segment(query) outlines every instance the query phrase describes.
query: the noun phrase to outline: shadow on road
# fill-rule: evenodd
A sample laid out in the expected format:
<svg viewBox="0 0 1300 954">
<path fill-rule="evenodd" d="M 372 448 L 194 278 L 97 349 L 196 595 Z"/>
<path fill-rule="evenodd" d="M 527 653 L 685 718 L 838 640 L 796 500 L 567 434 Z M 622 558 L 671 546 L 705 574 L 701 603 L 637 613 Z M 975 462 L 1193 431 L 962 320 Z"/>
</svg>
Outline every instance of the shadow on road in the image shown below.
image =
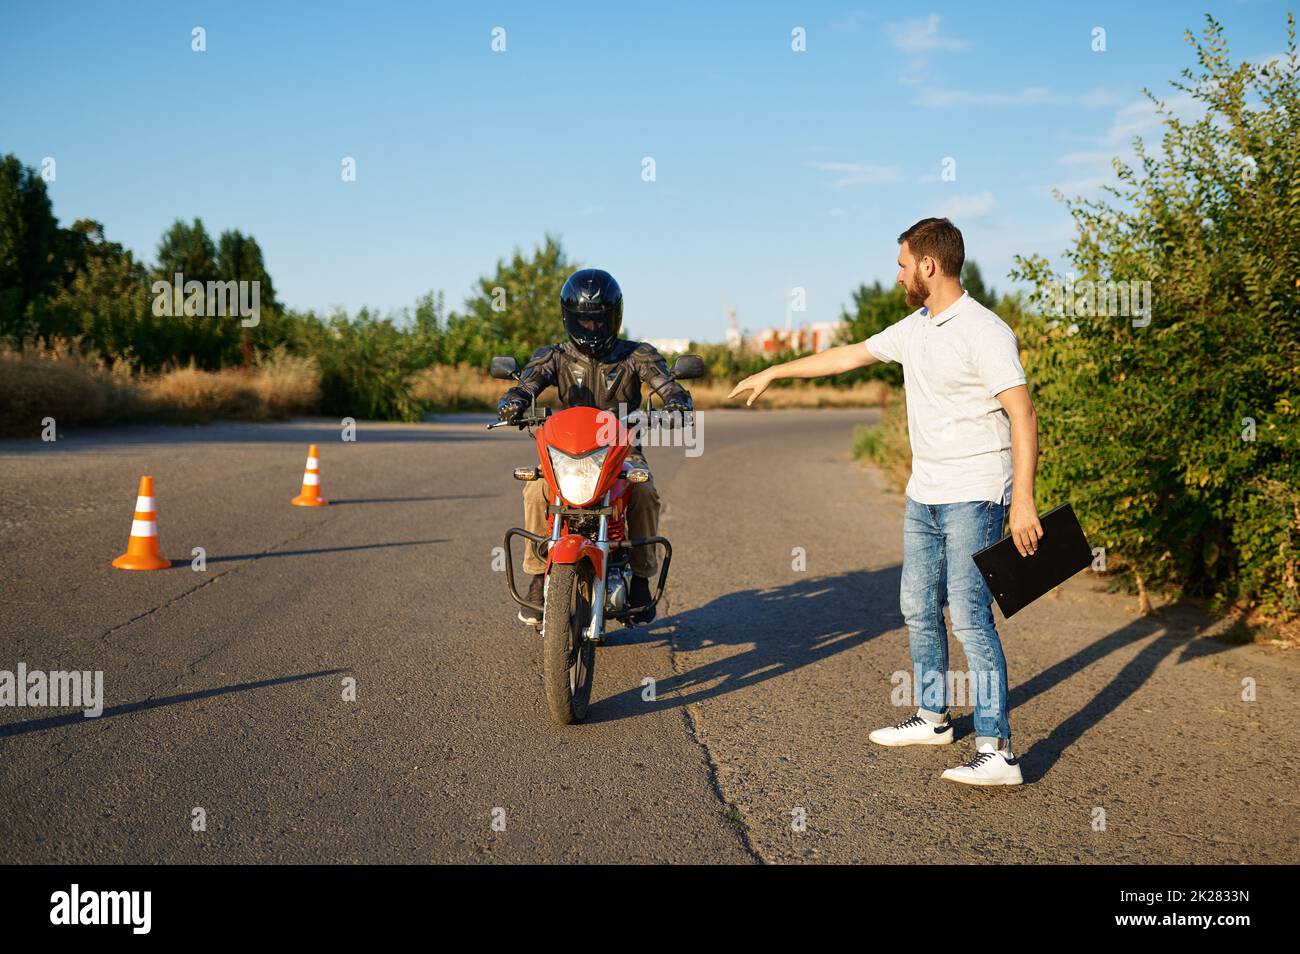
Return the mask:
<svg viewBox="0 0 1300 954">
<path fill-rule="evenodd" d="M 86 717 L 81 711 L 11 724 L 0 725 L 0 738 L 8 737 L 70 725 L 98 723 L 105 719 L 192 701 L 330 676 L 350 672 L 348 668 L 334 669 L 268 679 L 154 699 L 105 708 L 100 716 L 92 718 Z"/>
<path fill-rule="evenodd" d="M 904 625 L 898 610 L 899 567 L 803 580 L 769 590 L 744 590 L 722 596 L 698 608 L 668 616 L 647 628 L 611 632 L 610 647 L 662 640 L 685 652 L 714 647 L 734 647 L 723 657 L 658 682 L 655 702 L 644 701 L 640 685 L 593 704 L 587 723 L 615 721 L 682 706 L 746 688 L 829 657 Z M 1180 606 L 1174 603 L 1158 616 L 1137 619 L 1016 685 L 1010 690 L 1013 727 L 1017 707 L 1075 677 L 1116 651 L 1150 640 L 1082 707 L 1019 755 L 1027 784 L 1046 777 L 1066 749 L 1102 721 L 1149 680 L 1162 662 L 1177 655 L 1179 663 L 1233 649 L 1230 643 L 1203 637 L 1195 627 L 1173 625 Z M 955 734 L 961 739 L 973 733 L 972 715 L 968 712 L 954 717 Z M 950 636 L 951 659 L 961 660 L 961 648 Z"/>
<path fill-rule="evenodd" d="M 446 495 L 353 499 L 330 499 L 330 506 L 394 503 L 442 501 L 449 500 L 487 499 L 503 496 L 500 494 L 461 494 L 457 495 Z"/>
<path fill-rule="evenodd" d="M 400 547 L 428 545 L 450 542 L 448 538 L 412 541 L 366 544 L 298 550 L 276 550 L 245 554 L 208 556 L 205 560 L 209 563 L 214 563 L 261 559 L 273 557 L 311 556 L 329 553 L 359 551 Z M 180 566 L 189 566 L 191 561 L 179 560 L 172 560 L 173 568 Z"/>
<path fill-rule="evenodd" d="M 1033 698 L 1050 690 L 1113 652 L 1155 636 L 1083 707 L 1053 728 L 1050 734 L 1019 755 L 1026 783 L 1037 781 L 1047 775 L 1066 749 L 1097 725 L 1149 680 L 1161 662 L 1181 651 L 1180 662 L 1233 649 L 1229 643 L 1202 637 L 1196 629 L 1172 628 L 1159 616 L 1137 619 L 1064 659 L 1010 690 L 1013 732 L 1016 708 Z M 954 720 L 955 730 L 959 736 L 972 729 L 970 715 Z M 1174 604 L 1161 610 L 1161 615 L 1177 613 L 1182 606 Z"/>
<path fill-rule="evenodd" d="M 902 625 L 897 605 L 901 567 L 895 567 L 805 579 L 771 589 L 739 591 L 722 596 L 702 606 L 655 622 L 648 630 L 623 630 L 610 634 L 609 645 L 616 646 L 654 639 L 669 640 L 677 650 L 695 651 L 711 647 L 734 647 L 725 657 L 658 682 L 655 702 L 644 702 L 640 685 L 592 705 L 587 723 L 614 721 L 685 705 L 740 690 L 850 649 Z"/>
</svg>

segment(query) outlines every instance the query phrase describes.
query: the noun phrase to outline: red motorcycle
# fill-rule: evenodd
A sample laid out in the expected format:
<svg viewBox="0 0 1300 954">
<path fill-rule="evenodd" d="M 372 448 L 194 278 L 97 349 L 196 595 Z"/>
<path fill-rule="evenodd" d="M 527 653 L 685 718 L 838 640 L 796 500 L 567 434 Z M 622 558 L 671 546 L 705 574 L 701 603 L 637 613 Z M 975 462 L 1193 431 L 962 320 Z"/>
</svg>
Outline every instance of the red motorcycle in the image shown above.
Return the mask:
<svg viewBox="0 0 1300 954">
<path fill-rule="evenodd" d="M 540 465 L 514 468 L 515 480 L 546 480 L 551 522 L 549 538 L 514 527 L 505 534 L 507 586 L 514 602 L 541 614 L 540 632 L 543 638 L 543 686 L 552 717 L 564 725 L 583 720 L 589 707 L 597 646 L 602 640 L 608 619 L 632 626 L 635 616 L 657 604 L 662 596 L 672 555 L 671 543 L 661 535 L 639 540 L 627 540 L 625 518 L 630 484 L 649 480 L 650 472 L 626 461 L 631 446 L 629 420 L 598 408 L 577 406 L 556 412 L 536 407 L 535 401 L 526 414 L 488 425 L 489 429 L 513 424 L 534 436 Z M 546 564 L 543 606 L 530 603 L 516 588 L 511 548 L 515 536 L 534 543 Z M 652 602 L 638 606 L 628 606 L 632 574 L 629 565 L 632 548 L 645 545 L 661 546 L 664 554 Z M 703 377 L 703 360 L 696 355 L 681 355 L 670 372 L 675 380 Z M 489 370 L 493 378 L 519 380 L 519 367 L 514 357 L 495 357 Z"/>
</svg>

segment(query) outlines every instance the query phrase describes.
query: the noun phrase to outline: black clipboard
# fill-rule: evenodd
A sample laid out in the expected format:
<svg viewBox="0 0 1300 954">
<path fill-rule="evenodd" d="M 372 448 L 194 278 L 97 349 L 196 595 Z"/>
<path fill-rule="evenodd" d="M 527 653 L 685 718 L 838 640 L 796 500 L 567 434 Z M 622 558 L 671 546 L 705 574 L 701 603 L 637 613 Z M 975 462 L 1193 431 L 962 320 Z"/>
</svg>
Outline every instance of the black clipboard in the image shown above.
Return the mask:
<svg viewBox="0 0 1300 954">
<path fill-rule="evenodd" d="M 1070 504 L 1065 503 L 1040 516 L 1043 534 L 1033 555 L 1022 557 L 1009 535 L 974 554 L 972 558 L 987 584 L 1004 616 L 1009 617 L 1091 564 L 1094 555 Z"/>
</svg>

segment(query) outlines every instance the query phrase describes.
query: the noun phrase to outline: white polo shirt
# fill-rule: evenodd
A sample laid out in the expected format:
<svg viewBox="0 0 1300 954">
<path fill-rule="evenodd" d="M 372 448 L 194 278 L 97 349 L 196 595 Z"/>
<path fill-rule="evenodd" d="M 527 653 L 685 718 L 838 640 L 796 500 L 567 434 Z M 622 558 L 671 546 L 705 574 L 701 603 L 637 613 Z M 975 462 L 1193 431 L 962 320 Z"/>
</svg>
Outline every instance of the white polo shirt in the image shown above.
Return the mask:
<svg viewBox="0 0 1300 954">
<path fill-rule="evenodd" d="M 872 355 L 884 362 L 899 362 L 903 365 L 909 435 L 913 455 L 911 476 L 905 493 L 920 504 L 937 504 L 987 500 L 1009 504 L 1012 481 L 1010 420 L 995 396 L 1001 391 L 1026 383 L 1014 332 L 993 312 L 966 294 L 934 317 L 924 307 L 863 342 Z"/>
</svg>

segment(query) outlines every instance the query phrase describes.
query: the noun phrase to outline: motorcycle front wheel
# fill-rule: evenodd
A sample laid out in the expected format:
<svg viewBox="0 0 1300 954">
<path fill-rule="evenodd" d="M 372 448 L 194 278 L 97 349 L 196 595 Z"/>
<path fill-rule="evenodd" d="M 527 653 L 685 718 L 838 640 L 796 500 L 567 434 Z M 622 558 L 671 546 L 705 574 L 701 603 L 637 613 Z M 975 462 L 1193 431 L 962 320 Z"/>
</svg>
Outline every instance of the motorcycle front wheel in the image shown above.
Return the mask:
<svg viewBox="0 0 1300 954">
<path fill-rule="evenodd" d="M 590 563 L 584 560 L 576 564 L 553 564 L 549 575 L 543 620 L 543 684 L 548 706 L 553 717 L 561 724 L 574 724 L 585 718 L 589 706 L 594 672 L 595 643 L 582 637 L 592 619 L 593 570 Z"/>
</svg>

